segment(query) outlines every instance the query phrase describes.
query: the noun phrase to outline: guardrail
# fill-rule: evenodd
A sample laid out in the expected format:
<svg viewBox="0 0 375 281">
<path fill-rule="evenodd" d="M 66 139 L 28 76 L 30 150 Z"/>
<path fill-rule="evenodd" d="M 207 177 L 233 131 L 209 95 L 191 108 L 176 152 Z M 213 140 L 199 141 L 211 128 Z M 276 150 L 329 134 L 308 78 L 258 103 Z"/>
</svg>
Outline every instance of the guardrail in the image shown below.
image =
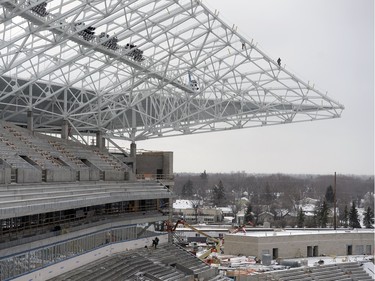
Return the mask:
<svg viewBox="0 0 375 281">
<path fill-rule="evenodd" d="M 137 174 L 136 176 L 137 180 L 174 180 L 174 175 L 172 174 L 150 174 L 144 173 L 146 174 Z"/>
</svg>

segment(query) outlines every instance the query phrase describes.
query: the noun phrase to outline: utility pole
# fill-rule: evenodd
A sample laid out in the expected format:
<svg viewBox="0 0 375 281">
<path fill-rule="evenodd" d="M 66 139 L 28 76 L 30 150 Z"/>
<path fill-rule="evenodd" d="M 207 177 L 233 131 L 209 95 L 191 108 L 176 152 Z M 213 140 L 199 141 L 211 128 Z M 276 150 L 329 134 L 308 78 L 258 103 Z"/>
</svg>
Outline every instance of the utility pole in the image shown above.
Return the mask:
<svg viewBox="0 0 375 281">
<path fill-rule="evenodd" d="M 335 231 L 337 226 L 336 211 L 336 171 L 334 174 L 334 223 L 333 221 L 334 225 L 334 229 Z"/>
</svg>

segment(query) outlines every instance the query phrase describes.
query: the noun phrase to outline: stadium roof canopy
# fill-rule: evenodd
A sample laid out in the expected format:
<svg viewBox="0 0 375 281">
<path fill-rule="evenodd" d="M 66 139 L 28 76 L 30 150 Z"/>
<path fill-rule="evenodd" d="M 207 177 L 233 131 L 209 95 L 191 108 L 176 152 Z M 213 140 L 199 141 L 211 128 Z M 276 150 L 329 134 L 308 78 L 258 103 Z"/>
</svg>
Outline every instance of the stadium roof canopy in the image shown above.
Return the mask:
<svg viewBox="0 0 375 281">
<path fill-rule="evenodd" d="M 245 38 L 199 1 L 195 0 L 98 0 L 93 1 L 65 0 L 40 1 L 34 0 L 0 0 L 0 119 L 26 125 L 27 118 L 32 116 L 34 130 L 46 132 L 60 132 L 62 124 L 68 122 L 75 133 L 101 131 L 108 137 L 135 141 L 151 138 L 243 128 L 341 117 L 343 106 L 296 77 L 260 50 L 252 41 Z"/>
</svg>

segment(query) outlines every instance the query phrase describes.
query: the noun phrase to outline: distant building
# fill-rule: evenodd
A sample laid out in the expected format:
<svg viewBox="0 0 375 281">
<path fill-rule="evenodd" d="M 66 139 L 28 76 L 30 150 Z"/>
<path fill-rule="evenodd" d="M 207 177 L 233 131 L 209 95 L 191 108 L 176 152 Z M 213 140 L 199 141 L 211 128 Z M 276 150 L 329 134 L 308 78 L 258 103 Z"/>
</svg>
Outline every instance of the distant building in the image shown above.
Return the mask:
<svg viewBox="0 0 375 281">
<path fill-rule="evenodd" d="M 258 224 L 263 224 L 264 222 L 268 222 L 270 223 L 274 221 L 274 215 L 272 213 L 268 212 L 263 212 L 258 215 Z"/>
<path fill-rule="evenodd" d="M 230 224 L 234 222 L 235 218 L 235 216 L 233 212 L 232 208 L 226 207 L 219 207 L 218 210 L 219 208 L 222 212 L 223 220 L 224 223 L 230 223 Z"/>
<path fill-rule="evenodd" d="M 260 257 L 264 254 L 268 254 L 272 255 L 274 259 L 279 258 L 297 258 L 318 256 L 325 255 L 339 256 L 352 255 L 373 254 L 374 248 L 374 230 L 361 230 L 343 231 L 322 230 L 320 231 L 285 231 L 253 232 L 230 234 L 225 234 L 225 254 L 236 255 L 256 256 Z"/>
<path fill-rule="evenodd" d="M 173 205 L 173 215 L 176 217 L 180 217 L 188 222 L 193 223 L 197 222 L 198 223 L 206 223 L 206 224 L 222 222 L 224 217 L 223 212 L 220 208 L 206 208 L 200 207 L 196 209 L 193 208 L 193 201 L 189 200 L 177 200 Z"/>
</svg>

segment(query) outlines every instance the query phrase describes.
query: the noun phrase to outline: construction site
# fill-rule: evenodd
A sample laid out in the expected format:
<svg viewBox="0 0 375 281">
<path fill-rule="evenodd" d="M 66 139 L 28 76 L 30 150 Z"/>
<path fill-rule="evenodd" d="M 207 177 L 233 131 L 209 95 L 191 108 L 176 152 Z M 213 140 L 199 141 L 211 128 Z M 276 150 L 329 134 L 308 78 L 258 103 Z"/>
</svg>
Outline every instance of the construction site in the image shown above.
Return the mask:
<svg viewBox="0 0 375 281">
<path fill-rule="evenodd" d="M 154 280 L 189 281 L 254 280 L 372 280 L 363 263 L 370 264 L 374 249 L 373 232 L 304 233 L 300 235 L 259 230 L 258 235 L 231 233 L 225 228 L 212 235 L 173 216 L 174 186 L 173 152 L 142 152 L 137 150 L 137 143 L 149 139 L 338 118 L 345 107 L 294 75 L 259 49 L 255 44 L 232 28 L 198 0 L 126 1 L 45 1 L 5 0 L 0 2 L 0 49 L 2 64 L 0 68 L 0 280 L 36 281 L 47 280 Z M 186 228 L 206 238 L 205 245 L 182 243 L 181 237 Z M 343 263 L 329 265 L 323 253 Z M 299 258 L 303 260 L 281 264 L 281 259 Z"/>
</svg>

